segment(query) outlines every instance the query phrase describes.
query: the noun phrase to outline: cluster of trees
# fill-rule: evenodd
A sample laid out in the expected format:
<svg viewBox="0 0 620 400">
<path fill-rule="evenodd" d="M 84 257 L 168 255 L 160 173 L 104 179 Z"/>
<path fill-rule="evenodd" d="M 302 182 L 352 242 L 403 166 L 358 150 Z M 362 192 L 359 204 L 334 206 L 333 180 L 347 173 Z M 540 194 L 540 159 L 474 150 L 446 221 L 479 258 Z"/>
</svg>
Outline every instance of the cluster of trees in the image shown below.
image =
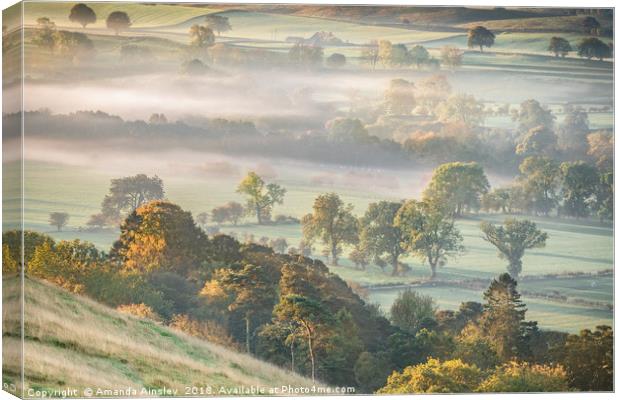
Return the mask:
<svg viewBox="0 0 620 400">
<path fill-rule="evenodd" d="M 613 43 L 606 44 L 599 39 L 594 37 L 582 39 L 577 45 L 576 50 L 578 56 L 589 59 L 596 58 L 600 60 L 612 57 L 613 47 Z M 555 36 L 550 39 L 548 50 L 553 53 L 556 57 L 560 57 L 564 58 L 569 52 L 573 51 L 571 44 L 564 38 Z"/>
<path fill-rule="evenodd" d="M 538 215 L 548 215 L 555 210 L 558 215 L 579 218 L 595 216 L 607 220 L 614 214 L 610 205 L 613 188 L 613 134 L 605 130 L 593 131 L 589 128 L 588 115 L 582 108 L 567 106 L 564 111 L 565 118 L 557 125 L 553 113 L 534 99 L 524 101 L 519 108 L 510 111 L 517 126 L 513 140 L 506 132 L 499 145 L 479 127 L 487 111 L 474 98 L 467 96 L 450 96 L 449 86 L 445 86 L 444 95 L 425 98 L 424 86 L 433 87 L 433 83 L 440 83 L 439 78 L 420 83 L 414 92 L 413 83 L 393 85 L 386 93 L 386 100 L 390 110 L 424 112 L 432 110 L 435 117 L 443 122 L 443 133 L 423 132 L 413 135 L 404 141 L 403 146 L 413 154 L 440 160 L 461 158 L 479 160 L 488 164 L 481 152 L 498 153 L 505 164 L 514 163 L 518 173 L 515 183 L 508 187 L 494 189 L 482 198 L 481 209 L 488 211 L 499 211 L 505 213 L 532 213 Z M 457 128 L 457 134 L 448 133 Z"/>
<path fill-rule="evenodd" d="M 520 211 L 514 197 L 517 190 L 525 193 L 534 213 L 550 210 L 552 197 L 547 181 L 555 178 L 549 174 L 549 163 L 543 159 L 531 157 L 524 161 L 523 174 L 517 181 L 521 184 L 510 189 L 498 188 L 491 190 L 485 173 L 480 164 L 456 162 L 441 165 L 434 172 L 421 200 L 372 202 L 363 215 L 358 217 L 353 214 L 353 206 L 344 202 L 336 193 L 321 194 L 315 199 L 312 212 L 306 215 L 299 221 L 279 215 L 275 223 L 301 223 L 304 243 L 297 249 L 305 255 L 311 254 L 313 244 L 320 242 L 323 247 L 322 254 L 335 266 L 347 247 L 350 260 L 362 270 L 372 263 L 384 269 L 389 265 L 393 275 L 405 274 L 411 268 L 400 260 L 408 255 L 416 256 L 429 265 L 432 279 L 436 277 L 437 268 L 445 264 L 449 258 L 463 252 L 462 238 L 455 224 L 455 219 L 483 208 L 510 213 Z M 236 225 L 243 216 L 254 216 L 258 224 L 271 223 L 273 206 L 282 203 L 287 189 L 275 183 L 266 183 L 256 172 L 249 172 L 238 186 L 238 192 L 247 197 L 246 207 L 234 201 L 213 209 L 210 214 L 200 213 L 196 219 L 205 230 L 209 219 L 219 225 L 228 222 Z M 146 202 L 164 199 L 163 183 L 160 178 L 139 175 L 112 180 L 110 191 L 102 203 L 102 212 L 91 217 L 88 226 L 97 227 L 117 224 Z M 521 259 L 527 249 L 545 246 L 547 234 L 539 230 L 534 223 L 526 220 L 507 219 L 502 227 L 483 222 L 481 229 L 485 239 L 498 249 L 499 256 L 507 260 L 509 273 L 516 279 L 522 270 Z M 562 192 L 564 199 L 561 208 L 566 215 L 583 216 L 588 209 L 588 188 L 599 179 L 594 168 L 582 163 L 562 163 Z M 595 202 L 612 209 L 613 190 L 609 189 L 605 196 Z M 582 173 L 584 169 L 595 173 L 591 174 Z M 287 251 L 287 243 L 280 252 Z M 51 220 L 58 224 L 59 217 Z"/>
<path fill-rule="evenodd" d="M 281 157 L 285 148 L 287 157 L 325 163 L 353 165 L 368 164 L 397 166 L 412 165 L 412 160 L 396 141 L 388 139 L 381 139 L 373 135 L 368 135 L 368 141 L 347 141 L 337 142 L 331 141 L 327 135 L 306 135 L 293 130 L 281 134 L 263 133 L 259 131 L 254 123 L 243 120 L 231 120 L 220 118 L 188 118 L 182 121 L 174 121 L 149 123 L 143 120 L 126 121 L 117 116 L 98 111 L 80 111 L 68 114 L 53 114 L 47 110 L 27 111 L 26 126 L 33 135 L 79 140 L 100 138 L 104 132 L 107 138 L 123 138 L 130 140 L 135 149 L 149 149 L 154 141 L 164 146 L 175 143 L 180 144 L 176 138 L 183 136 L 182 145 L 187 148 L 200 149 L 242 156 L 249 155 L 259 155 L 269 157 Z M 3 115 L 3 122 L 9 126 L 19 125 L 19 113 Z"/>
<path fill-rule="evenodd" d="M 217 55 L 221 52 L 222 48 L 220 47 L 214 51 L 216 43 L 216 38 L 215 31 L 219 37 L 222 32 L 230 31 L 232 28 L 228 18 L 217 14 L 210 14 L 205 17 L 204 25 L 196 24 L 192 25 L 189 30 L 190 46 L 190 58 L 183 63 L 182 67 L 182 71 L 189 75 L 204 75 L 209 69 L 208 63 L 214 63 Z"/>
<path fill-rule="evenodd" d="M 598 327 L 596 331 L 584 330 L 578 336 L 539 330 L 535 321 L 525 321 L 526 308 L 520 299 L 515 280 L 506 273 L 495 279 L 484 294 L 485 303 L 464 302 L 458 311 L 438 310 L 433 300 L 411 291 L 404 291 L 395 302 L 388 319 L 374 306 L 367 304 L 344 282 L 319 261 L 296 254 L 278 254 L 268 247 L 255 244 L 242 244 L 227 235 L 207 236 L 195 223 L 190 213 L 169 202 L 156 200 L 141 205 L 126 217 L 119 238 L 108 254 L 100 251 L 91 244 L 77 240 L 56 242 L 43 234 L 25 232 L 25 272 L 27 276 L 48 280 L 73 292 L 82 293 L 125 312 L 136 314 L 255 356 L 329 384 L 355 386 L 363 393 L 504 391 L 611 390 L 613 379 L 613 332 L 610 327 Z M 3 273 L 14 273 L 20 269 L 21 232 L 10 231 L 3 234 Z"/>
<path fill-rule="evenodd" d="M 519 133 L 515 153 L 523 158 L 519 166 L 519 174 L 514 185 L 509 187 L 496 189 L 483 198 L 483 209 L 507 212 L 528 212 L 541 215 L 548 215 L 555 209 L 559 215 L 577 218 L 583 218 L 594 216 L 607 220 L 612 218 L 611 196 L 613 195 L 613 135 L 606 131 L 591 132 L 588 126 L 588 117 L 586 112 L 579 108 L 567 107 L 564 121 L 559 126 L 555 127 L 553 114 L 534 100 L 529 100 L 521 104 L 521 109 L 513 116 L 519 123 Z"/>
<path fill-rule="evenodd" d="M 439 164 L 451 161 L 474 161 L 498 171 L 514 174 L 527 157 L 534 156 L 552 158 L 556 163 L 582 161 L 597 168 L 601 177 L 612 171 L 609 167 L 613 158 L 613 135 L 608 130 L 594 130 L 589 127 L 588 112 L 578 107 L 565 106 L 563 119 L 559 121 L 554 113 L 534 99 L 525 100 L 517 107 L 490 109 L 471 95 L 455 94 L 445 76 L 437 74 L 415 82 L 403 79 L 393 79 L 384 92 L 383 98 L 367 108 L 352 106 L 349 116 L 330 119 L 321 129 L 325 134 L 308 135 L 306 131 L 281 134 L 261 134 L 253 123 L 242 121 L 229 121 L 221 119 L 207 119 L 170 122 L 160 121 L 124 121 L 118 117 L 99 112 L 79 112 L 68 115 L 54 115 L 41 111 L 28 113 L 27 127 L 30 131 L 65 137 L 72 132 L 81 132 L 80 138 L 96 136 L 104 131 L 109 135 L 130 136 L 137 139 L 161 140 L 164 144 L 173 135 L 183 135 L 185 145 L 236 154 L 252 154 L 277 157 L 282 155 L 282 148 L 286 148 L 290 157 L 348 164 L 410 166 L 417 164 Z M 496 129 L 483 127 L 487 115 L 501 113 L 505 117 L 509 115 L 514 119 L 514 129 Z M 8 125 L 18 123 L 17 115 L 6 115 L 3 120 Z M 135 146 L 144 146 L 144 141 L 139 140 Z M 377 118 L 374 123 L 365 122 L 370 118 Z"/>
<path fill-rule="evenodd" d="M 232 28 L 228 18 L 217 14 L 210 14 L 205 17 L 205 25 L 195 24 L 190 27 L 189 33 L 191 46 L 200 49 L 207 49 L 215 44 L 215 31 L 219 37 L 222 32 L 230 31 Z"/>
<path fill-rule="evenodd" d="M 55 23 L 46 17 L 37 18 L 37 24 L 32 37 L 31 42 L 38 47 L 49 52 L 53 55 L 57 55 L 68 59 L 74 62 L 82 61 L 91 57 L 95 51 L 93 42 L 84 33 L 61 30 L 57 30 Z"/>
<path fill-rule="evenodd" d="M 164 198 L 164 193 L 163 181 L 157 176 L 150 177 L 144 174 L 138 174 L 134 176 L 124 177 L 111 180 L 109 192 L 104 198 L 101 205 L 101 212 L 97 214 L 92 215 L 87 223 L 88 227 L 100 229 L 107 226 L 118 226 L 125 217 L 140 206 L 152 200 L 160 200 Z"/>
<path fill-rule="evenodd" d="M 55 23 L 49 17 L 41 17 L 37 19 L 37 23 L 32 36 L 31 43 L 44 50 L 48 51 L 53 55 L 57 55 L 70 60 L 75 63 L 84 61 L 92 58 L 96 52 L 93 41 L 83 32 L 76 32 L 64 30 L 58 30 Z M 96 23 L 97 17 L 93 9 L 83 3 L 78 3 L 71 8 L 70 13 L 68 17 L 70 21 L 81 25 L 84 30 L 87 25 Z M 131 25 L 131 20 L 127 13 L 123 11 L 113 11 L 106 17 L 106 27 L 114 31 L 116 35 L 123 31 L 127 30 Z M 136 53 L 140 51 L 147 51 L 143 48 L 135 46 L 130 46 L 121 54 L 125 60 L 130 57 L 136 57 Z"/>
<path fill-rule="evenodd" d="M 222 224 L 228 222 L 237 225 L 240 220 L 246 212 L 242 205 L 237 202 L 231 201 L 222 206 L 216 207 L 212 209 L 210 216 L 210 220 L 218 224 Z"/>
<path fill-rule="evenodd" d="M 577 54 L 581 57 L 589 59 L 596 58 L 602 61 L 603 59 L 607 58 L 611 58 L 613 55 L 613 43 L 606 44 L 597 38 L 587 38 L 582 40 L 581 40 L 577 46 Z"/>
<path fill-rule="evenodd" d="M 124 177 L 111 180 L 109 192 L 102 201 L 100 213 L 92 215 L 86 225 L 94 229 L 100 229 L 106 227 L 116 227 L 131 213 L 143 204 L 153 200 L 162 200 L 165 196 L 163 181 L 157 176 L 150 177 L 144 174 L 139 174 L 134 176 Z M 219 225 L 226 223 L 237 225 L 244 216 L 255 216 L 258 224 L 264 224 L 271 223 L 273 207 L 277 204 L 282 204 L 286 190 L 278 184 L 265 182 L 259 175 L 252 171 L 238 184 L 237 192 L 247 197 L 246 207 L 237 202 L 231 201 L 224 205 L 213 208 L 210 213 L 200 213 L 197 217 L 198 222 L 205 228 L 209 220 Z M 67 213 L 51 213 L 50 218 L 51 225 L 57 226 L 59 230 L 66 224 L 69 217 Z M 273 222 L 278 223 L 289 223 L 291 218 L 279 214 Z M 151 118 L 155 124 L 165 118 L 164 114 L 154 114 Z"/>
<path fill-rule="evenodd" d="M 423 45 L 416 45 L 409 49 L 403 44 L 393 44 L 389 41 L 385 40 L 378 41 L 374 40 L 365 44 L 362 50 L 361 59 L 374 70 L 379 63 L 384 67 L 393 67 L 414 66 L 419 69 L 423 66 L 428 66 L 435 69 L 439 68 L 440 61 L 433 57 Z M 587 59 L 596 58 L 600 60 L 612 57 L 613 49 L 613 43 L 606 44 L 596 37 L 581 39 L 576 48 L 578 55 Z M 479 48 L 481 53 L 485 47 L 492 47 L 495 43 L 495 34 L 483 26 L 475 26 L 468 31 L 467 44 L 468 48 Z M 440 52 L 441 63 L 449 69 L 454 69 L 462 64 L 463 52 L 454 46 L 443 46 Z M 548 50 L 558 57 L 564 57 L 573 50 L 572 45 L 564 38 L 555 36 L 550 39 Z M 583 22 L 588 34 L 595 34 L 600 26 L 594 17 L 586 17 Z"/>
<path fill-rule="evenodd" d="M 348 257 L 361 269 L 373 263 L 383 269 L 390 264 L 393 275 L 404 274 L 410 270 L 409 266 L 400 260 L 408 255 L 414 256 L 430 266 L 431 280 L 436 277 L 438 267 L 445 265 L 448 259 L 464 252 L 463 239 L 455 224 L 455 218 L 479 208 L 482 197 L 488 193 L 489 184 L 483 170 L 478 164 L 456 162 L 443 165 L 436 169 L 421 201 L 413 200 L 396 202 L 392 201 L 382 201 L 370 204 L 364 215 L 358 218 L 353 213 L 353 205 L 344 203 L 336 193 L 321 194 L 314 200 L 313 211 L 301 219 L 304 242 L 310 245 L 318 241 L 323 245 L 323 255 L 335 266 L 346 245 L 352 247 Z M 526 249 L 545 246 L 547 234 L 539 230 L 532 221 L 507 219 L 502 227 L 483 222 L 481 229 L 486 240 L 498 249 L 499 256 L 507 260 L 509 273 L 516 279 L 522 268 L 521 260 Z"/>
<path fill-rule="evenodd" d="M 395 44 L 387 40 L 375 41 L 364 44 L 360 58 L 374 70 L 379 63 L 384 67 L 406 67 L 413 66 L 419 69 L 424 67 L 439 68 L 439 60 L 435 59 L 423 45 L 416 45 L 409 48 L 403 43 Z"/>
<path fill-rule="evenodd" d="M 333 53 L 325 59 L 324 54 L 324 50 L 320 45 L 305 42 L 300 40 L 291 47 L 288 52 L 288 60 L 289 64 L 297 67 L 314 68 L 320 67 L 324 65 L 330 68 L 341 68 L 345 66 L 347 62 L 346 56 L 340 53 Z"/>
<path fill-rule="evenodd" d="M 596 331 L 582 330 L 578 336 L 538 329 L 536 321 L 525 320 L 526 307 L 520 298 L 516 281 L 506 273 L 493 280 L 483 296 L 486 303 L 482 304 L 473 302 L 463 303 L 458 311 L 437 311 L 432 299 L 409 291 L 401 293 L 391 309 L 391 320 L 396 324 L 418 332 L 417 336 L 430 331 L 444 334 L 443 353 L 437 350 L 426 359 L 393 373 L 378 393 L 390 394 L 405 393 L 503 392 L 533 392 L 583 390 L 592 391 L 613 389 L 613 333 L 610 326 L 598 326 Z M 587 344 L 592 354 L 592 359 L 582 352 Z"/>
<path fill-rule="evenodd" d="M 463 56 L 463 52 L 454 46 L 443 46 L 440 52 L 440 60 L 433 57 L 427 49 L 421 45 L 416 45 L 409 48 L 403 43 L 393 44 L 387 40 L 374 40 L 365 44 L 361 52 L 361 60 L 368 65 L 374 70 L 379 63 L 384 67 L 404 67 L 413 66 L 419 69 L 423 67 L 428 67 L 432 69 L 439 69 L 441 63 L 449 69 L 454 69 L 462 64 Z M 478 26 L 468 30 L 468 48 L 477 47 L 483 52 L 483 47 L 491 47 L 494 43 L 495 39 L 495 35 L 485 27 Z"/>
</svg>

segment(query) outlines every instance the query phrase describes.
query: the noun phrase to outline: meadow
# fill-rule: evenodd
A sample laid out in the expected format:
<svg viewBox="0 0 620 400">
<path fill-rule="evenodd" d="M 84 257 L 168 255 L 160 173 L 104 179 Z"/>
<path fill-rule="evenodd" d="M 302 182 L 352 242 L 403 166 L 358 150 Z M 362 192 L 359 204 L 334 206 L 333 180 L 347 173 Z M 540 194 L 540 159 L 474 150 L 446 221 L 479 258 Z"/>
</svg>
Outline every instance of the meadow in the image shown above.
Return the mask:
<svg viewBox="0 0 620 400">
<path fill-rule="evenodd" d="M 203 16 L 215 11 L 216 7 L 194 7 L 182 5 L 155 4 L 137 3 L 91 3 L 89 5 L 98 17 L 96 22 L 89 27 L 100 28 L 105 28 L 105 18 L 113 11 L 125 11 L 131 19 L 133 28 L 147 28 L 178 24 L 197 16 Z M 67 2 L 27 2 L 25 6 L 25 24 L 32 25 L 36 24 L 36 19 L 45 16 L 51 18 L 58 26 L 75 28 L 76 24 L 70 21 L 68 17 L 73 3 Z"/>
<path fill-rule="evenodd" d="M 285 385 L 300 386 L 312 386 L 310 380 L 251 357 L 203 340 L 198 339 L 148 320 L 123 314 L 83 297 L 71 294 L 48 283 L 27 279 L 25 283 L 25 327 L 24 355 L 26 391 L 47 391 L 65 389 L 67 385 L 77 390 L 80 397 L 86 388 L 112 390 L 135 390 L 138 395 L 165 396 L 164 389 L 173 390 L 175 396 L 201 395 L 191 391 L 192 386 L 199 390 L 211 387 L 214 394 L 222 395 L 219 389 L 233 390 L 244 385 L 260 387 L 267 390 Z M 3 343 L 5 349 L 20 348 L 18 313 L 3 315 L 4 330 Z M 21 371 L 19 353 L 7 352 L 3 360 L 3 383 L 9 385 L 17 382 Z M 18 278 L 5 278 L 3 282 L 3 304 L 7 310 L 18 304 L 20 295 Z M 153 391 L 144 393 L 144 389 Z"/>
</svg>

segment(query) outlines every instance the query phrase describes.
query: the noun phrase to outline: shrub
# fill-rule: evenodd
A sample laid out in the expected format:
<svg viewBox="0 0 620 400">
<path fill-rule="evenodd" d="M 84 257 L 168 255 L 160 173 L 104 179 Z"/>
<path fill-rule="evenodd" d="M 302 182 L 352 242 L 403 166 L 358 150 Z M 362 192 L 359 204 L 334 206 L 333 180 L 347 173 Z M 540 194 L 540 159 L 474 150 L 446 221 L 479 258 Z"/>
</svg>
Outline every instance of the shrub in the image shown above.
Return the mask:
<svg viewBox="0 0 620 400">
<path fill-rule="evenodd" d="M 116 308 L 119 312 L 136 316 L 140 318 L 144 318 L 153 320 L 157 322 L 162 322 L 161 317 L 149 306 L 143 303 L 136 304 L 127 304 L 121 305 Z"/>
<path fill-rule="evenodd" d="M 243 351 L 240 345 L 232 339 L 225 328 L 216 322 L 208 320 L 203 321 L 195 320 L 184 314 L 178 314 L 172 317 L 172 320 L 169 325 L 172 328 L 180 331 L 192 336 L 199 338 L 218 344 L 236 351 Z"/>
<path fill-rule="evenodd" d="M 393 304 L 390 311 L 392 323 L 404 330 L 414 334 L 421 328 L 420 324 L 422 320 L 428 317 L 432 318 L 437 308 L 436 304 L 432 298 L 428 296 L 422 295 L 414 291 L 408 289 L 403 292 L 401 292 Z"/>
<path fill-rule="evenodd" d="M 458 359 L 442 362 L 436 359 L 430 358 L 426 363 L 415 366 L 406 367 L 402 373 L 394 372 L 388 379 L 387 384 L 376 393 L 383 394 L 433 393 L 453 393 L 474 392 L 484 377 L 482 373 L 477 367 L 465 363 Z"/>
<path fill-rule="evenodd" d="M 569 390 L 566 373 L 562 366 L 541 365 L 516 362 L 512 361 L 496 368 L 495 372 L 479 386 L 478 391 L 481 392 L 564 392 Z"/>
</svg>

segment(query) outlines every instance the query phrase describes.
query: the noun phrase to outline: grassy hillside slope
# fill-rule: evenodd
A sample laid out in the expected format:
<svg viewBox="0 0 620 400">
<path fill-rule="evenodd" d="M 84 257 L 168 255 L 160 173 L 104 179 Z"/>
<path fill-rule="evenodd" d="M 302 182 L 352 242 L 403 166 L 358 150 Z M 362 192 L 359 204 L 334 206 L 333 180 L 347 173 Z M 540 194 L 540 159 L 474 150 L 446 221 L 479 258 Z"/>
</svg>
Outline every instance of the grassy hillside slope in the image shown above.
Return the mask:
<svg viewBox="0 0 620 400">
<path fill-rule="evenodd" d="M 237 353 L 217 345 L 191 337 L 149 321 L 122 314 L 83 297 L 73 295 L 47 283 L 28 279 L 25 283 L 25 328 L 26 334 L 25 351 L 26 389 L 45 390 L 70 387 L 78 389 L 82 393 L 85 388 L 120 389 L 134 388 L 138 393 L 144 388 L 157 391 L 165 388 L 177 391 L 176 396 L 186 395 L 186 387 L 211 387 L 216 395 L 221 388 L 231 390 L 242 385 L 269 388 L 285 385 L 311 387 L 312 381 L 246 355 Z M 4 347 L 19 348 L 19 325 L 18 314 L 4 315 Z M 16 354 L 12 358 L 8 353 L 3 366 L 5 384 L 14 383 L 19 373 L 19 361 Z M 19 295 L 17 278 L 8 278 L 3 295 L 5 308 L 18 301 Z"/>
</svg>

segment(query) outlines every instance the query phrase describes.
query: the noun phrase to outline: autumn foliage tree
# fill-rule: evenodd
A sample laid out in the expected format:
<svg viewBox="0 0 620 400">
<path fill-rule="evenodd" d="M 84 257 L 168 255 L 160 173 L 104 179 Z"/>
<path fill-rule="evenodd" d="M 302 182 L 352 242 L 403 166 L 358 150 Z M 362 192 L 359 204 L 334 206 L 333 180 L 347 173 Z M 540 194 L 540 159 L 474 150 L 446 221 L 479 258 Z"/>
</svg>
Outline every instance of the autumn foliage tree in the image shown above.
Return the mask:
<svg viewBox="0 0 620 400">
<path fill-rule="evenodd" d="M 267 184 L 259 175 L 252 171 L 247 174 L 247 175 L 239 184 L 237 188 L 237 192 L 247 196 L 246 212 L 253 213 L 256 217 L 259 224 L 263 224 L 271 219 L 272 210 L 275 204 L 282 204 L 286 190 L 278 184 L 272 183 Z"/>
<path fill-rule="evenodd" d="M 401 372 L 394 372 L 388 379 L 386 385 L 377 392 L 380 394 L 400 394 L 423 393 L 459 393 L 474 392 L 483 379 L 484 375 L 476 366 L 467 364 L 458 359 L 454 360 L 442 361 L 431 357 L 426 363 L 407 367 Z"/>
<path fill-rule="evenodd" d="M 404 238 L 403 243 L 408 251 L 429 264 L 431 271 L 431 279 L 436 278 L 437 267 L 444 265 L 449 257 L 458 255 L 466 249 L 462 246 L 463 238 L 450 217 L 441 210 L 427 202 L 418 202 L 414 200 L 410 200 L 403 205 L 396 216 L 395 224 L 403 233 Z"/>
<path fill-rule="evenodd" d="M 461 162 L 452 162 L 440 166 L 434 170 L 431 180 L 424 192 L 424 200 L 437 205 L 451 215 L 459 217 L 468 210 L 476 209 L 479 206 L 480 196 L 488 192 L 489 187 L 489 183 L 482 167 L 478 163 L 474 162 L 465 163 Z"/>
<path fill-rule="evenodd" d="M 384 95 L 386 110 L 388 114 L 399 115 L 410 115 L 414 107 L 415 107 L 414 84 L 404 79 L 392 79 L 387 90 L 385 91 Z"/>
<path fill-rule="evenodd" d="M 396 275 L 398 271 L 400 257 L 406 254 L 408 249 L 404 240 L 405 236 L 403 231 L 395 222 L 397 214 L 403 204 L 399 202 L 380 201 L 382 202 L 371 203 L 363 217 L 360 220 L 359 244 L 357 248 L 358 252 L 362 249 L 366 249 L 369 256 L 376 258 L 380 258 L 385 257 L 387 262 L 392 266 L 392 274 Z"/>
<path fill-rule="evenodd" d="M 207 259 L 208 241 L 205 233 L 197 227 L 190 213 L 183 210 L 177 205 L 164 201 L 152 201 L 139 207 L 129 215 L 121 226 L 121 234 L 119 240 L 114 243 L 111 254 L 113 258 L 119 261 L 125 270 L 143 273 L 149 273 L 155 271 L 170 271 L 185 275 L 200 268 Z"/>
<path fill-rule="evenodd" d="M 336 193 L 320 194 L 315 200 L 313 206 L 313 212 L 303 217 L 302 222 L 302 226 L 304 238 L 307 242 L 311 243 L 318 239 L 324 244 L 331 257 L 331 261 L 333 265 L 338 265 L 338 259 L 339 255 L 342 251 L 342 246 L 346 244 L 354 244 L 357 240 L 357 221 L 352 212 L 352 205 L 346 205 Z"/>
<path fill-rule="evenodd" d="M 540 248 L 545 246 L 548 234 L 538 229 L 535 223 L 527 220 L 517 220 L 512 218 L 506 220 L 503 226 L 496 226 L 487 222 L 481 223 L 481 229 L 484 235 L 483 239 L 492 244 L 498 249 L 501 258 L 508 260 L 508 271 L 513 278 L 517 279 L 522 270 L 522 258 L 526 249 Z"/>
<path fill-rule="evenodd" d="M 204 48 L 212 46 L 215 42 L 215 36 L 211 28 L 204 26 L 195 24 L 190 27 L 189 33 L 190 39 L 190 43 L 193 47 L 200 48 Z"/>
<path fill-rule="evenodd" d="M 11 266 L 11 272 L 17 272 L 22 267 L 22 256 L 23 262 L 27 268 L 34 254 L 36 248 L 46 243 L 52 245 L 54 244 L 54 240 L 50 237 L 44 234 L 29 230 L 22 231 L 18 230 L 9 230 L 2 233 L 3 271 L 5 267 L 5 262 Z"/>
<path fill-rule="evenodd" d="M 277 319 L 291 321 L 295 324 L 300 335 L 306 339 L 311 366 L 311 378 L 315 382 L 316 372 L 315 343 L 317 339 L 317 333 L 323 326 L 332 323 L 332 318 L 320 301 L 300 295 L 287 295 L 281 299 L 274 311 Z"/>
<path fill-rule="evenodd" d="M 91 243 L 85 242 L 76 239 L 72 241 L 62 241 L 55 243 L 47 241 L 36 248 L 28 267 L 28 274 L 31 276 L 41 278 L 54 283 L 76 293 L 85 293 L 88 276 L 106 260 L 106 256 Z"/>
<path fill-rule="evenodd" d="M 486 302 L 484 305 L 484 311 L 479 323 L 484 336 L 488 338 L 494 349 L 502 360 L 509 360 L 517 355 L 519 343 L 522 331 L 522 323 L 525 318 L 526 307 L 520 299 L 521 295 L 517 290 L 517 283 L 509 274 L 505 273 L 493 280 L 489 288 L 485 291 L 483 296 Z"/>
<path fill-rule="evenodd" d="M 254 329 L 253 326 L 254 320 L 262 313 L 273 308 L 276 301 L 276 293 L 273 286 L 273 278 L 270 279 L 270 275 L 273 271 L 269 267 L 250 264 L 246 264 L 242 268 L 236 269 L 223 269 L 219 271 L 219 283 L 225 292 L 230 293 L 232 300 L 228 306 L 229 311 L 241 313 L 245 322 L 245 337 L 246 351 L 251 354 L 251 340 Z"/>
<path fill-rule="evenodd" d="M 561 366 L 543 365 L 530 364 L 526 362 L 511 361 L 496 368 L 492 375 L 482 382 L 477 391 L 482 392 L 494 392 L 507 393 L 516 392 L 520 393 L 525 392 L 565 392 L 569 390 L 566 373 L 565 369 Z"/>
</svg>

